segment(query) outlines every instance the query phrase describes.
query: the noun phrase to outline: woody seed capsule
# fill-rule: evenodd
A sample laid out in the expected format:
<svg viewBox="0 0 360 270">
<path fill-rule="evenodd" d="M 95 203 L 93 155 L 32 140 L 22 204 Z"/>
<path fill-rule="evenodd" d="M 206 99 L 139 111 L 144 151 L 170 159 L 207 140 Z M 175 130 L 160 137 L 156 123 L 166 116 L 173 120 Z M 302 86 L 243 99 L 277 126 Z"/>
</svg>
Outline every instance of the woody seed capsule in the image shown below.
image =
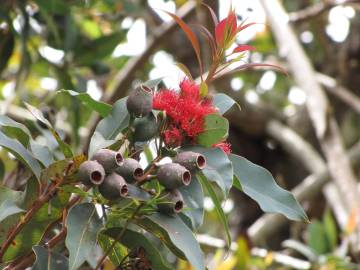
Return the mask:
<svg viewBox="0 0 360 270">
<path fill-rule="evenodd" d="M 168 214 L 180 213 L 183 208 L 184 203 L 182 195 L 176 188 L 175 190 L 169 191 L 164 193 L 160 195 L 161 199 L 157 206 L 158 210 L 163 213 Z"/>
<path fill-rule="evenodd" d="M 190 171 L 193 171 L 198 169 L 203 170 L 206 166 L 206 161 L 205 156 L 202 155 L 202 154 L 190 151 L 187 151 L 179 153 L 173 158 L 173 162 L 178 163 L 186 168 Z"/>
<path fill-rule="evenodd" d="M 122 155 L 118 152 L 108 149 L 101 149 L 93 155 L 92 160 L 96 160 L 97 161 L 103 166 L 106 173 L 108 174 L 112 172 L 117 168 L 123 164 L 123 159 Z"/>
<path fill-rule="evenodd" d="M 154 115 L 153 114 L 149 114 L 148 116 L 141 118 L 136 119 L 134 122 L 134 126 L 135 130 L 134 133 L 134 137 L 135 141 L 142 142 L 148 141 L 149 140 L 153 138 L 158 132 L 158 124 Z"/>
<path fill-rule="evenodd" d="M 191 181 L 191 175 L 189 171 L 184 167 L 179 164 L 175 163 L 167 163 L 169 164 L 165 164 L 160 167 L 157 173 L 157 177 L 159 181 L 166 189 L 171 190 L 175 189 L 183 185 L 189 185 Z"/>
<path fill-rule="evenodd" d="M 100 164 L 96 161 L 85 161 L 80 165 L 78 173 L 78 177 L 81 182 L 85 185 L 99 185 L 103 182 L 105 177 L 105 173 L 104 169 L 101 164 Z"/>
<path fill-rule="evenodd" d="M 126 179 L 125 180 L 129 183 L 132 183 L 139 179 L 139 178 L 143 176 L 143 169 L 142 169 L 140 164 L 137 160 L 130 158 L 126 158 L 121 166 L 119 166 L 116 170 L 116 172 Z"/>
<path fill-rule="evenodd" d="M 128 112 L 138 118 L 146 115 L 150 113 L 152 109 L 152 100 L 153 98 L 151 89 L 143 85 L 141 85 L 131 92 L 127 99 L 126 104 Z"/>
<path fill-rule="evenodd" d="M 99 191 L 102 195 L 105 198 L 109 200 L 113 200 L 117 199 L 121 197 L 126 197 L 128 193 L 128 187 L 124 178 L 116 173 L 112 173 L 106 177 L 103 182 L 99 187 Z"/>
</svg>

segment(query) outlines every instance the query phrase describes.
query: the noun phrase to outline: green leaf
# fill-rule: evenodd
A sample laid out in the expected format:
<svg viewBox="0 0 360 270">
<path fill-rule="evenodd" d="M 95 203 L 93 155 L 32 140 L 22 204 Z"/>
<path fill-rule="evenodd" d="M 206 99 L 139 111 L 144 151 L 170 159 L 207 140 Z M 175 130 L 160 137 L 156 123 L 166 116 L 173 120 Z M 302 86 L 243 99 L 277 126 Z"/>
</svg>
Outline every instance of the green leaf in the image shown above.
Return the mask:
<svg viewBox="0 0 360 270">
<path fill-rule="evenodd" d="M 27 147 L 29 143 L 31 136 L 30 132 L 24 124 L 19 123 L 4 115 L 0 115 L 0 130 L 1 130 L 9 137 L 18 139 L 24 147 Z"/>
<path fill-rule="evenodd" d="M 211 147 L 212 145 L 217 143 L 223 140 L 228 136 L 229 124 L 227 119 L 217 114 L 210 114 L 206 116 L 205 117 L 204 130 L 197 138 L 197 142 L 201 145 L 207 147 Z"/>
<path fill-rule="evenodd" d="M 124 245 L 130 250 L 132 250 L 139 247 L 143 247 L 146 251 L 146 255 L 150 260 L 152 264 L 153 269 L 160 270 L 169 270 L 173 269 L 162 257 L 158 250 L 157 250 L 145 235 L 144 232 L 136 231 L 131 229 L 127 229 L 121 238 L 120 242 Z M 104 233 L 115 239 L 116 239 L 121 232 L 123 228 L 119 227 L 107 229 Z"/>
<path fill-rule="evenodd" d="M 237 102 L 227 95 L 222 93 L 220 93 L 215 95 L 214 96 L 213 101 L 213 105 L 219 109 L 219 112 L 222 116 L 224 114 L 235 104 L 237 105 L 240 110 L 240 106 Z"/>
<path fill-rule="evenodd" d="M 116 102 L 113 106 L 111 113 L 105 118 L 100 121 L 96 128 L 94 134 L 91 139 L 89 149 L 89 157 L 91 157 L 94 153 L 105 145 L 109 146 L 114 143 L 114 139 L 118 136 L 118 134 L 128 127 L 130 119 L 130 116 L 127 110 L 126 105 L 126 98 L 122 98 Z"/>
<path fill-rule="evenodd" d="M 196 179 L 192 179 L 191 183 L 187 186 L 183 186 L 179 188 L 180 193 L 182 194 L 183 198 L 186 208 L 182 213 L 188 217 L 191 221 L 193 229 L 194 228 L 196 228 L 202 225 L 204 216 L 204 196 L 202 188 L 200 184 Z"/>
<path fill-rule="evenodd" d="M 194 80 L 189 69 L 183 64 L 179 62 L 175 62 L 177 63 L 174 63 L 180 70 L 184 72 L 184 73 L 188 78 L 189 79 L 192 81 L 194 81 Z"/>
<path fill-rule="evenodd" d="M 195 270 L 205 270 L 204 257 L 199 245 L 194 236 L 192 232 L 183 222 L 180 217 L 176 216 L 170 216 L 158 213 L 156 213 L 139 220 L 137 220 L 137 224 L 158 237 L 175 254 L 181 258 L 185 258 L 191 263 Z"/>
<path fill-rule="evenodd" d="M 336 224 L 334 219 L 329 209 L 326 209 L 323 219 L 323 225 L 327 240 L 328 243 L 331 251 L 335 249 L 337 246 L 338 236 Z"/>
<path fill-rule="evenodd" d="M 86 106 L 91 109 L 99 113 L 102 117 L 106 117 L 110 113 L 112 108 L 111 105 L 107 104 L 106 103 L 94 100 L 89 94 L 85 93 L 81 93 L 71 90 L 61 90 L 57 93 L 65 93 L 78 99 Z"/>
<path fill-rule="evenodd" d="M 206 83 L 207 82 L 202 81 L 200 84 L 200 96 L 202 97 L 206 97 L 208 93 L 208 87 Z"/>
<path fill-rule="evenodd" d="M 49 121 L 43 116 L 42 112 L 33 106 L 25 102 L 25 105 L 32 115 L 39 121 L 46 125 L 47 127 L 51 132 L 53 136 L 56 140 L 61 150 L 66 158 L 74 157 L 70 146 L 63 141 L 58 133 L 53 127 Z"/>
<path fill-rule="evenodd" d="M 69 260 L 69 269 L 72 270 L 78 269 L 86 260 L 88 256 L 91 256 L 92 250 L 95 246 L 97 241 L 97 237 L 98 233 L 102 227 L 102 222 L 98 216 L 94 205 L 90 203 L 83 203 L 74 206 L 70 209 L 67 220 L 66 224 L 67 228 L 67 234 L 65 244 L 70 253 Z"/>
<path fill-rule="evenodd" d="M 21 144 L 15 140 L 8 137 L 3 133 L 0 130 L 0 146 L 2 146 L 16 156 L 16 158 L 29 168 L 37 178 L 38 179 L 40 178 L 41 168 L 40 164 L 39 163 L 29 151 Z"/>
<path fill-rule="evenodd" d="M 61 254 L 51 251 L 48 249 L 41 246 L 35 246 L 32 248 L 36 256 L 36 260 L 32 268 L 30 269 L 35 270 L 66 270 L 68 269 L 68 265 L 69 263 L 67 258 Z"/>
<path fill-rule="evenodd" d="M 233 183 L 233 168 L 232 163 L 229 159 L 227 155 L 220 149 L 216 147 L 214 148 L 209 148 L 199 147 L 195 147 L 185 148 L 190 150 L 204 155 L 206 159 L 206 167 L 202 171 L 208 180 L 216 183 L 221 189 L 226 197 L 228 195 Z"/>
<path fill-rule="evenodd" d="M 309 230 L 308 243 L 309 247 L 313 249 L 318 255 L 327 253 L 331 251 L 327 241 L 326 234 L 323 226 L 322 223 L 317 220 L 311 222 L 308 229 Z"/>
<path fill-rule="evenodd" d="M 216 194 L 211 185 L 211 184 L 202 173 L 198 173 L 197 175 L 197 179 L 201 182 L 202 186 L 205 187 L 208 192 L 214 204 L 216 212 L 225 230 L 227 246 L 230 247 L 231 241 L 231 237 L 227 218 L 224 212 L 223 212 L 221 204 Z"/>
<path fill-rule="evenodd" d="M 1 183 L 5 175 L 5 165 L 2 159 L 0 157 L 0 181 Z"/>
<path fill-rule="evenodd" d="M 6 218 L 9 216 L 22 212 L 24 212 L 24 210 L 19 208 L 15 203 L 14 201 L 8 199 L 0 203 L 0 222 L 1 222 Z"/>
<path fill-rule="evenodd" d="M 308 222 L 308 219 L 304 211 L 291 193 L 278 186 L 269 171 L 253 163 L 242 157 L 230 153 L 229 157 L 232 162 L 234 170 L 234 174 L 240 182 L 242 189 L 242 191 L 256 201 L 257 201 L 263 211 L 268 212 L 280 213 L 290 219 L 299 221 L 302 220 Z"/>
<path fill-rule="evenodd" d="M 101 60 L 112 53 L 115 48 L 122 40 L 125 36 L 124 32 L 115 32 L 109 35 L 102 36 L 91 41 L 84 46 L 80 46 L 78 50 L 74 53 L 75 57 L 74 61 L 79 65 L 90 65 L 97 61 Z"/>
<path fill-rule="evenodd" d="M 9 261 L 24 255 L 28 253 L 34 245 L 38 244 L 43 237 L 47 227 L 53 222 L 61 217 L 62 212 L 62 208 L 68 200 L 69 196 L 66 194 L 58 193 L 58 195 L 51 200 L 51 202 L 43 205 L 23 228 L 21 231 L 16 237 L 4 256 L 4 261 Z M 31 178 L 28 182 L 21 206 L 28 209 L 32 204 L 38 195 L 38 183 L 35 179 Z M 14 224 L 13 220 L 9 218 L 12 222 L 12 224 L 8 224 L 8 219 L 5 220 L 6 223 L 4 227 L 10 226 Z"/>
<path fill-rule="evenodd" d="M 54 162 L 54 157 L 51 151 L 48 146 L 44 145 L 42 145 L 32 140 L 31 139 L 30 144 L 31 152 L 33 153 L 34 157 L 40 161 L 45 167 L 47 167 Z"/>
<path fill-rule="evenodd" d="M 122 244 L 118 243 L 117 242 L 113 248 L 112 248 L 108 254 L 109 259 L 110 259 L 113 264 L 114 268 L 120 265 L 123 259 L 127 254 L 127 250 Z M 101 232 L 98 236 L 98 241 L 100 246 L 104 252 L 108 250 L 112 245 L 114 241 L 114 240 L 109 237 L 109 236 L 102 233 Z"/>
</svg>

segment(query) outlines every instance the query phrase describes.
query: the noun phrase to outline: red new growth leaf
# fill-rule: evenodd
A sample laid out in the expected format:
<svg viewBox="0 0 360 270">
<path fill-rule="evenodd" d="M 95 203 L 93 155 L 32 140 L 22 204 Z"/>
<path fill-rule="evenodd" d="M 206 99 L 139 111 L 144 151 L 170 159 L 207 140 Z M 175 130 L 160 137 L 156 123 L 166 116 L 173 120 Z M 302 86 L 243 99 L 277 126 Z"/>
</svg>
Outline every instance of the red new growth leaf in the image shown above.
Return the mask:
<svg viewBox="0 0 360 270">
<path fill-rule="evenodd" d="M 256 50 L 255 47 L 254 47 L 250 45 L 238 45 L 233 51 L 233 53 L 238 53 L 246 51 L 251 51 Z"/>
<path fill-rule="evenodd" d="M 218 23 L 215 28 L 215 36 L 217 44 L 220 48 L 224 48 L 227 47 L 228 43 L 235 37 L 237 29 L 237 19 L 236 15 L 234 11 L 230 11 L 228 17 L 227 17 Z"/>
</svg>

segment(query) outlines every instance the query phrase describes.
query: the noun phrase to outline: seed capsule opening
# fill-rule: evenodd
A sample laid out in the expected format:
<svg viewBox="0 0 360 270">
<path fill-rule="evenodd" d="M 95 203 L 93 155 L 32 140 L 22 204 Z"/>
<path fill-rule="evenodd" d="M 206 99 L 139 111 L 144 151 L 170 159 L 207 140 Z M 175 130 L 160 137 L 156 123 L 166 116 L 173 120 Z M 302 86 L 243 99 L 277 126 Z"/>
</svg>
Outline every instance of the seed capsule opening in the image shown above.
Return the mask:
<svg viewBox="0 0 360 270">
<path fill-rule="evenodd" d="M 128 195 L 128 187 L 129 186 L 125 185 L 123 186 L 122 186 L 120 191 L 120 195 L 125 197 L 126 196 Z"/>
<path fill-rule="evenodd" d="M 176 213 L 179 213 L 183 208 L 183 201 L 177 201 L 174 206 L 174 209 Z"/>
<path fill-rule="evenodd" d="M 204 156 L 203 155 L 199 155 L 196 160 L 197 167 L 200 169 L 204 169 L 206 165 L 206 160 Z"/>
<path fill-rule="evenodd" d="M 102 182 L 103 178 L 103 174 L 99 171 L 93 171 L 91 174 L 91 179 L 94 183 L 98 183 Z"/>
<path fill-rule="evenodd" d="M 191 175 L 189 171 L 185 171 L 182 176 L 182 178 L 184 185 L 189 185 L 191 181 Z"/>
<path fill-rule="evenodd" d="M 151 88 L 148 87 L 144 85 L 141 86 L 142 90 L 144 90 L 146 92 L 151 93 L 152 92 Z"/>
<path fill-rule="evenodd" d="M 115 156 L 116 161 L 119 166 L 123 164 L 123 158 L 121 154 L 119 153 L 118 152 Z"/>
<path fill-rule="evenodd" d="M 134 178 L 138 178 L 142 177 L 144 173 L 142 168 L 136 168 L 133 173 Z"/>
</svg>

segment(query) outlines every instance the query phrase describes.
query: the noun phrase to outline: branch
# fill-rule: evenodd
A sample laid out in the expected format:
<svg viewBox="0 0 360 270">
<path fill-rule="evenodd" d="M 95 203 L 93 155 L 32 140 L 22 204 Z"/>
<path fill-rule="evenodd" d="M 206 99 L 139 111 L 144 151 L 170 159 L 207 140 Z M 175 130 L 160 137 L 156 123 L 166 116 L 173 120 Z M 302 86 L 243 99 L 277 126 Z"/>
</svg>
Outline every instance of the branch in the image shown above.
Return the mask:
<svg viewBox="0 0 360 270">
<path fill-rule="evenodd" d="M 336 6 L 341 5 L 345 5 L 358 2 L 358 0 L 333 0 L 331 1 L 321 1 L 315 4 L 298 11 L 289 13 L 289 21 L 294 22 L 299 22 L 312 18 L 316 17 Z"/>
<path fill-rule="evenodd" d="M 278 0 L 261 0 L 262 5 L 266 13 L 281 54 L 286 57 L 293 75 L 296 82 L 307 94 L 306 106 L 320 144 L 326 158 L 330 173 L 340 192 L 342 197 L 346 200 L 347 207 L 356 213 L 357 221 L 357 225 L 360 225 L 360 196 L 356 184 L 357 180 L 345 151 L 340 133 L 339 128 L 332 114 L 330 105 L 324 91 L 316 80 L 316 75 L 311 63 L 300 44 L 294 32 L 291 28 L 283 19 L 288 17 L 286 12 Z M 357 226 L 356 235 L 356 241 L 353 242 L 353 249 L 356 254 L 360 253 L 360 226 Z"/>
</svg>

